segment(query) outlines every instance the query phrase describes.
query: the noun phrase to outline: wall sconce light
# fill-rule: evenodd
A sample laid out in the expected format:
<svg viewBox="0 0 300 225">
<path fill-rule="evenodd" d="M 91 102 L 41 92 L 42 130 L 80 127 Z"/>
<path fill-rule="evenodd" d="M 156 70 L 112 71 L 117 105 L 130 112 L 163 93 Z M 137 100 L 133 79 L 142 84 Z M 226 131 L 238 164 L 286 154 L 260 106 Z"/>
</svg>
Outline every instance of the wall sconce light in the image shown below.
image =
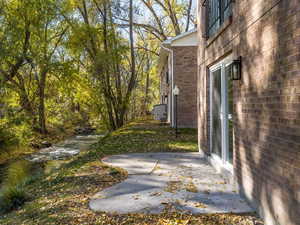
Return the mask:
<svg viewBox="0 0 300 225">
<path fill-rule="evenodd" d="M 175 126 L 175 130 L 176 138 L 178 137 L 178 96 L 180 92 L 180 91 L 177 85 L 176 84 L 173 90 L 173 93 L 175 97 L 175 122 L 176 122 Z"/>
<path fill-rule="evenodd" d="M 241 65 L 242 59 L 241 55 L 238 59 L 234 60 L 233 61 L 231 65 L 231 79 L 234 80 L 241 80 L 241 71 L 242 67 Z"/>
<path fill-rule="evenodd" d="M 173 90 L 173 94 L 176 96 L 179 95 L 180 90 L 179 89 L 177 85 L 176 84 Z"/>
</svg>

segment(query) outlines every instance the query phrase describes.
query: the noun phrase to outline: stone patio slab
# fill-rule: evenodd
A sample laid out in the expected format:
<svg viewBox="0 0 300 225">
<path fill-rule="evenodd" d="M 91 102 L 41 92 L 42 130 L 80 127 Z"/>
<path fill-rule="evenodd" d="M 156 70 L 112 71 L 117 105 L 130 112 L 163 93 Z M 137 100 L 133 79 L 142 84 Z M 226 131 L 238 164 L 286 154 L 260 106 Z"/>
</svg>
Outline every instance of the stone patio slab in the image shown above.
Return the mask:
<svg viewBox="0 0 300 225">
<path fill-rule="evenodd" d="M 166 205 L 171 205 L 177 209 L 191 213 L 197 214 L 206 213 L 242 213 L 253 212 L 253 209 L 237 194 L 237 190 L 233 185 L 226 183 L 225 179 L 213 169 L 200 153 L 140 153 L 136 154 L 116 155 L 103 159 L 103 162 L 115 167 L 120 167 L 127 170 L 129 174 L 128 178 L 124 181 L 116 185 L 106 189 L 96 194 L 89 204 L 91 209 L 95 211 L 124 214 L 129 213 L 158 213 L 162 212 Z"/>
</svg>

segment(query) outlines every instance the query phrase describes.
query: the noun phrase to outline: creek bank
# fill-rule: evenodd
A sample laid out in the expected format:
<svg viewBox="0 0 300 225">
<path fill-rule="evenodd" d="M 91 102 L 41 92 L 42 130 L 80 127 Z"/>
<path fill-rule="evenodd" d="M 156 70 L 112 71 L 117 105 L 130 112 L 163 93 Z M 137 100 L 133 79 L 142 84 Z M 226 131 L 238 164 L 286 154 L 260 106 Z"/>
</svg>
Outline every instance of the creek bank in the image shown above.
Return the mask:
<svg viewBox="0 0 300 225">
<path fill-rule="evenodd" d="M 54 170 L 58 169 L 70 159 L 78 154 L 82 151 L 87 151 L 91 145 L 98 142 L 100 138 L 105 135 L 99 134 L 95 134 L 90 130 L 84 130 L 87 132 L 81 132 L 82 135 L 76 135 L 56 144 L 52 144 L 48 142 L 42 143 L 45 147 L 35 151 L 34 153 L 24 156 L 20 159 L 17 159 L 3 168 L 3 173 L 0 177 L 0 214 L 9 211 L 20 208 L 24 203 L 26 201 L 32 197 L 27 195 L 27 189 L 26 185 L 39 177 L 43 174 L 49 174 Z"/>
</svg>

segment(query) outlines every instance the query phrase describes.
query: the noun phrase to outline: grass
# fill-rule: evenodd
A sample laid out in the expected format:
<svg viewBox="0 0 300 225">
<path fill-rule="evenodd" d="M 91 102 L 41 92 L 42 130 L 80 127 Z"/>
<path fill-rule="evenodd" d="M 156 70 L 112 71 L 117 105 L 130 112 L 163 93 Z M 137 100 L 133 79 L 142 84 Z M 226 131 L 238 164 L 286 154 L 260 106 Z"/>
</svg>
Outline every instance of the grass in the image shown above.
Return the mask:
<svg viewBox="0 0 300 225">
<path fill-rule="evenodd" d="M 30 174 L 31 174 L 31 164 L 27 161 L 17 161 L 13 163 L 9 166 L 5 175 L 4 176 L 5 178 L 0 190 L 0 212 L 5 213 L 17 208 L 21 207 L 28 198 L 25 187 L 33 178 Z"/>
<path fill-rule="evenodd" d="M 116 225 L 127 224 L 195 224 L 211 225 L 226 224 L 252 225 L 256 218 L 252 215 L 200 215 L 198 216 L 186 215 L 168 210 L 158 215 L 129 214 L 127 215 L 112 215 L 104 213 L 95 213 L 88 209 L 89 200 L 98 192 L 127 178 L 127 172 L 117 168 L 112 168 L 102 163 L 100 159 L 108 155 L 124 153 L 145 152 L 178 152 L 197 151 L 197 137 L 196 130 L 190 129 L 181 130 L 180 137 L 176 139 L 173 130 L 165 126 L 161 126 L 156 122 L 149 120 L 140 120 L 131 123 L 125 127 L 114 132 L 102 139 L 88 151 L 81 152 L 81 154 L 71 160 L 65 162 L 60 168 L 53 171 L 28 184 L 26 187 L 27 192 L 31 200 L 25 203 L 23 207 L 19 209 L 6 214 L 0 215 L 0 224 L 68 224 L 112 224 Z"/>
</svg>

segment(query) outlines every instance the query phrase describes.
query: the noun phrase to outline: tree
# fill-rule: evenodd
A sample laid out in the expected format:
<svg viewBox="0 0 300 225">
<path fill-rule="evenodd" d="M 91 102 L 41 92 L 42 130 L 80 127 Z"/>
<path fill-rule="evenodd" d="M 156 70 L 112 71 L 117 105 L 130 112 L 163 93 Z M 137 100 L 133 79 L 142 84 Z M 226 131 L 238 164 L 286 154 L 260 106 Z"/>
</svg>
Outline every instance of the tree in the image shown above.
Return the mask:
<svg viewBox="0 0 300 225">
<path fill-rule="evenodd" d="M 2 10 L 0 33 L 0 54 L 1 58 L 0 71 L 0 84 L 18 93 L 19 99 L 19 103 L 22 108 L 30 117 L 34 117 L 34 112 L 33 107 L 26 90 L 25 81 L 19 71 L 28 64 L 28 56 L 30 48 L 30 41 L 32 37 L 31 29 L 33 21 L 30 16 L 32 12 L 28 2 L 23 4 L 20 0 L 15 2 L 2 2 L 1 6 Z"/>
<path fill-rule="evenodd" d="M 60 62 L 55 60 L 56 52 L 60 45 L 68 29 L 67 24 L 63 21 L 61 16 L 58 14 L 57 7 L 58 6 L 56 2 L 51 0 L 41 0 L 35 2 L 37 8 L 39 8 L 39 12 L 35 25 L 32 30 L 33 30 L 33 39 L 31 43 L 30 59 L 30 63 L 32 67 L 35 71 L 35 78 L 38 89 L 38 96 L 39 100 L 38 107 L 39 129 L 42 134 L 47 134 L 45 111 L 45 91 L 47 79 L 47 76 L 57 67 Z"/>
<path fill-rule="evenodd" d="M 103 1 L 99 2 L 95 1 L 89 2 L 82 0 L 76 4 L 73 9 L 78 11 L 81 16 L 82 20 L 74 22 L 71 18 L 66 19 L 70 22 L 73 32 L 72 40 L 78 49 L 78 42 L 81 42 L 82 52 L 82 56 L 87 56 L 92 63 L 89 67 L 92 72 L 91 77 L 98 86 L 98 90 L 101 94 L 106 106 L 106 110 L 101 110 L 103 117 L 109 119 L 109 128 L 114 129 L 123 126 L 130 101 L 131 95 L 136 85 L 135 56 L 133 34 L 133 6 L 130 11 L 131 25 L 129 28 L 129 42 L 124 39 L 116 29 L 113 13 L 119 7 L 112 1 Z"/>
<path fill-rule="evenodd" d="M 160 43 L 170 36 L 176 35 L 188 29 L 193 19 L 191 1 L 181 2 L 174 0 L 142 0 L 138 1 L 128 0 L 12 0 L 8 1 L 0 1 L 0 80 L 1 102 L 14 118 L 10 118 L 6 114 L 4 119 L 0 118 L 0 122 L 4 121 L 11 126 L 29 127 L 26 131 L 30 130 L 45 135 L 56 127 L 63 127 L 75 118 L 82 123 L 101 119 L 101 123 L 106 124 L 108 129 L 116 129 L 122 126 L 130 119 L 146 114 L 157 99 L 158 85 L 158 79 L 155 66 L 159 55 Z M 138 10 L 139 6 L 148 11 L 146 15 Z M 143 15 L 148 18 L 142 19 Z"/>
</svg>

